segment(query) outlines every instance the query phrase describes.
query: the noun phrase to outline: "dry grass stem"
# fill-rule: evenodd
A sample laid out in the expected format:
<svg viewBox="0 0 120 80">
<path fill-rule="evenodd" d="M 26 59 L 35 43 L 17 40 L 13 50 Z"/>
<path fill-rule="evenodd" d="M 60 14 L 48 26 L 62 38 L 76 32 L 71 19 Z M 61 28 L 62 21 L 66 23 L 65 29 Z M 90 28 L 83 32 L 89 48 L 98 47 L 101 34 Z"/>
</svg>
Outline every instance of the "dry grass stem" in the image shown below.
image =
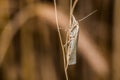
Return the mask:
<svg viewBox="0 0 120 80">
<path fill-rule="evenodd" d="M 9 46 L 10 45 L 12 40 L 14 36 L 18 30 L 19 29 L 24 26 L 21 26 L 29 19 L 35 16 L 39 16 L 37 17 L 44 19 L 50 23 L 52 23 L 52 25 L 56 25 L 54 9 L 55 8 L 49 5 L 43 4 L 36 4 L 38 5 L 33 5 L 28 7 L 21 11 L 15 16 L 13 20 L 8 23 L 5 27 L 1 35 L 0 42 L 0 65 L 1 65 L 3 61 Z M 89 39 L 87 34 L 86 36 L 84 29 L 81 29 L 78 43 L 78 47 L 79 51 L 80 51 L 83 53 L 79 55 L 81 55 L 86 59 L 95 71 L 101 75 L 106 73 L 107 74 L 109 67 L 108 69 L 108 65 L 105 58 L 102 55 L 101 57 L 101 53 L 104 53 L 98 50 L 100 49 L 95 47 L 97 46 L 95 45 L 93 41 L 92 43 L 90 37 Z M 58 22 L 60 26 L 64 29 L 67 29 L 69 22 L 69 18 L 61 12 L 59 10 L 57 11 L 58 15 Z M 19 27 L 17 27 L 15 29 L 14 25 L 16 24 Z M 97 60 L 96 61 L 92 59 L 96 58 L 97 56 Z M 21 21 L 17 24 L 16 23 L 18 23 L 15 21 Z M 55 28 L 56 30 L 56 27 L 52 27 L 50 28 Z M 37 13 L 32 13 L 34 11 Z M 98 65 L 101 64 L 101 66 Z"/>
</svg>

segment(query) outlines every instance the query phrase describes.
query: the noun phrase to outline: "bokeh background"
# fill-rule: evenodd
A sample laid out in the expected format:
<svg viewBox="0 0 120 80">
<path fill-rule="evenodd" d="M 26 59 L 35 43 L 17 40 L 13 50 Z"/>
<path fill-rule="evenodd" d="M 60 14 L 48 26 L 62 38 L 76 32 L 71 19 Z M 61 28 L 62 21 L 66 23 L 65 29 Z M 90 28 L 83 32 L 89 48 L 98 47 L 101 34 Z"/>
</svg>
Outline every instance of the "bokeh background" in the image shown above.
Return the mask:
<svg viewBox="0 0 120 80">
<path fill-rule="evenodd" d="M 0 0 L 0 80 L 66 80 L 64 70 L 63 57 L 58 34 L 56 27 L 55 15 L 54 10 L 54 0 Z M 78 21 L 96 9 L 98 11 L 86 19 L 80 22 L 79 23 L 80 28 L 77 52 L 77 64 L 68 67 L 68 74 L 69 80 L 120 80 L 120 62 L 119 64 L 120 56 L 120 35 L 119 37 L 120 29 L 119 25 L 120 17 L 120 0 L 78 0 L 77 4 L 73 13 L 75 17 Z M 60 27 L 61 35 L 62 35 L 63 43 L 65 43 L 66 29 L 69 25 L 68 21 L 70 12 L 70 0 L 57 0 L 58 19 Z"/>
</svg>

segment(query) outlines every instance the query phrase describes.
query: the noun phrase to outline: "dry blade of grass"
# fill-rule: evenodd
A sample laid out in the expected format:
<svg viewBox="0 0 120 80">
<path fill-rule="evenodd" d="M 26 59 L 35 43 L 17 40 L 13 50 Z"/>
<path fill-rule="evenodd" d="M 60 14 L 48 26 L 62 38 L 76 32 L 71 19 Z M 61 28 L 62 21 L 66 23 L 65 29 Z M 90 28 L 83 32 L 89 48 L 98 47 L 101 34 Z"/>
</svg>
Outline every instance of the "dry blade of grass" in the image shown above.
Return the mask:
<svg viewBox="0 0 120 80">
<path fill-rule="evenodd" d="M 70 23 L 68 27 L 68 33 L 67 31 L 66 41 L 69 45 L 68 47 L 66 44 L 66 48 L 64 48 L 64 47 L 61 34 L 59 29 L 60 29 L 58 22 L 57 8 L 56 5 L 56 0 L 54 0 L 55 13 L 56 17 L 55 15 L 56 19 L 57 28 L 58 32 L 60 41 L 62 49 L 63 57 L 64 61 L 63 59 L 64 63 L 64 67 L 66 78 L 68 80 L 68 76 L 67 71 L 68 65 L 70 61 L 71 63 L 71 60 L 69 61 L 70 57 L 70 56 L 74 56 L 71 54 L 74 54 L 75 56 L 76 52 L 76 48 L 77 44 L 76 46 L 78 35 L 77 37 L 78 33 L 74 35 L 73 36 L 77 35 L 76 36 L 75 40 L 73 40 L 75 39 L 71 40 L 70 36 L 72 36 L 72 35 L 75 31 L 74 32 L 70 31 L 70 27 L 72 30 L 72 25 L 75 23 L 71 23 L 71 18 L 72 20 L 71 16 L 72 17 L 75 6 L 77 2 L 77 0 L 74 2 L 73 7 L 72 4 L 72 0 L 70 0 Z M 77 22 L 75 21 L 74 20 L 76 19 L 73 18 L 73 22 Z M 70 40 L 70 43 L 68 43 L 68 40 Z M 80 29 L 77 29 L 77 33 L 79 30 Z M 65 56 L 65 51 L 66 49 L 66 54 Z M 72 42 L 73 44 L 74 45 L 71 44 Z M 77 27 L 79 28 L 78 25 Z"/>
<path fill-rule="evenodd" d="M 6 80 L 16 80 L 18 76 L 17 67 L 15 63 L 15 53 L 14 55 L 15 51 L 14 49 L 15 49 L 13 45 L 14 44 L 10 45 L 10 46 L 7 53 L 8 53 L 6 57 L 2 66 L 3 70 L 3 74 L 4 74 L 3 78 Z"/>
<path fill-rule="evenodd" d="M 13 20 L 13 21 L 10 21 L 5 27 L 1 35 L 0 46 L 0 66 L 1 64 L 2 63 L 7 51 L 10 44 L 15 34 L 18 30 L 19 29 L 23 26 L 20 25 L 22 25 L 29 19 L 35 16 L 39 16 L 37 17 L 44 19 L 53 25 L 56 25 L 55 18 L 54 8 L 51 6 L 43 4 L 39 4 L 35 5 L 31 6 L 33 7 L 28 7 L 23 10 L 17 14 Z M 81 50 L 81 52 L 80 56 L 81 55 L 87 60 L 96 73 L 97 73 L 101 74 L 99 75 L 108 74 L 108 68 L 109 70 L 108 65 L 106 59 L 102 56 L 101 55 L 103 52 L 99 50 L 99 48 L 95 44 L 93 41 L 91 44 L 91 39 L 87 37 L 89 36 L 87 34 L 86 36 L 84 29 L 81 29 L 80 33 L 79 33 L 80 35 L 78 43 L 78 48 L 80 52 Z M 69 18 L 61 12 L 59 10 L 58 12 L 58 18 L 59 24 L 63 29 L 67 29 L 67 27 L 69 23 Z M 18 24 L 18 27 L 14 28 L 13 25 L 17 23 L 14 21 L 19 21 L 18 20 L 22 21 Z M 33 10 L 35 10 L 36 14 L 31 14 Z M 98 60 L 94 60 L 95 56 L 99 57 L 96 59 Z M 105 66 L 99 66 L 95 64 L 100 64 Z M 84 46 L 90 45 L 89 46 L 90 49 L 87 49 L 89 48 Z M 20 17 L 24 17 L 23 20 L 19 20 L 22 18 Z M 50 27 L 53 28 L 57 28 L 55 27 Z"/>
<path fill-rule="evenodd" d="M 62 38 L 60 31 L 60 27 L 58 21 L 57 9 L 56 0 L 54 0 L 55 13 L 56 22 L 58 34 L 59 36 L 61 46 L 63 55 L 64 68 L 66 79 L 67 80 L 68 80 L 68 76 L 66 68 L 67 63 L 66 62 L 65 52 L 63 43 Z"/>
<path fill-rule="evenodd" d="M 52 57 L 49 57 L 52 55 L 48 55 L 48 57 L 47 55 L 45 60 L 42 56 L 41 58 L 40 61 L 41 59 L 40 64 L 42 64 L 40 67 L 40 73 L 42 80 L 51 80 L 49 79 L 54 80 L 58 80 L 57 71 L 56 73 L 55 68 Z"/>
<path fill-rule="evenodd" d="M 22 79 L 25 80 L 36 80 L 36 71 L 35 67 L 36 69 L 35 54 L 34 46 L 33 33 L 34 27 L 32 26 L 36 26 L 33 24 L 35 24 L 33 20 L 32 22 L 31 19 L 29 22 L 24 25 L 21 26 L 25 26 L 20 30 L 20 35 L 21 39 L 20 37 L 21 41 L 20 39 L 21 43 L 20 41 L 21 57 L 22 55 L 21 62 L 21 70 L 22 74 L 20 75 L 22 75 Z M 28 6 L 32 6 L 34 2 L 34 0 L 27 0 L 27 2 Z M 23 5 L 22 5 L 24 2 L 24 0 L 21 0 L 19 3 L 19 8 L 22 9 Z M 22 18 L 21 20 L 23 20 Z M 18 22 L 19 24 L 19 21 Z"/>
<path fill-rule="evenodd" d="M 67 70 L 68 69 L 68 65 L 72 65 L 76 63 L 76 56 L 77 44 L 79 31 L 79 27 L 78 23 L 75 18 L 73 14 L 74 9 L 77 3 L 77 0 L 74 1 L 74 2 L 71 0 L 70 1 L 70 8 L 69 21 L 69 25 L 67 29 L 66 40 L 65 46 L 66 54 L 66 58 L 67 64 L 65 69 Z M 76 24 L 78 25 L 73 25 Z"/>
<path fill-rule="evenodd" d="M 0 37 L 0 66 L 2 62 L 6 53 L 11 42 L 13 37 L 18 30 L 21 26 L 22 25 L 26 22 L 24 21 L 28 21 L 26 20 L 30 18 L 34 15 L 30 14 L 33 12 L 28 12 L 32 10 L 27 9 L 25 10 L 24 10 L 17 14 L 13 21 L 10 21 L 3 30 Z M 20 26 L 19 27 L 15 27 L 16 24 Z M 19 22 L 20 23 L 17 22 L 18 20 Z"/>
<path fill-rule="evenodd" d="M 113 71 L 112 69 L 113 73 L 112 72 L 113 75 L 113 80 L 119 80 L 120 78 L 120 61 L 119 63 L 120 57 L 120 34 L 119 36 L 120 30 L 120 8 L 119 10 L 120 4 L 120 0 L 115 0 L 114 5 L 114 20 L 113 33 L 113 51 L 112 55 L 113 53 L 112 58 L 112 63 L 113 61 L 112 66 Z"/>
<path fill-rule="evenodd" d="M 31 24 L 29 25 L 24 25 L 26 26 L 30 26 L 28 27 L 23 27 L 20 32 L 21 34 L 21 55 L 22 57 L 21 62 L 22 66 L 21 64 L 22 72 L 22 76 L 23 80 L 36 80 L 36 78 L 35 74 L 36 76 L 35 71 L 36 71 L 35 68 L 36 67 L 35 64 L 36 63 L 35 60 L 35 53 L 34 49 L 33 34 L 33 26 L 35 26 Z"/>
<path fill-rule="evenodd" d="M 77 49 L 81 52 L 83 52 L 83 53 L 79 55 L 82 55 L 84 59 L 86 59 L 88 63 L 96 73 L 103 77 L 107 76 L 109 72 L 109 68 L 108 63 L 104 56 L 102 54 L 105 52 L 102 52 L 99 48 L 93 41 L 84 29 L 81 28 L 81 30 L 79 34 L 80 34 L 79 37 L 78 44 L 78 48 L 80 49 Z"/>
</svg>

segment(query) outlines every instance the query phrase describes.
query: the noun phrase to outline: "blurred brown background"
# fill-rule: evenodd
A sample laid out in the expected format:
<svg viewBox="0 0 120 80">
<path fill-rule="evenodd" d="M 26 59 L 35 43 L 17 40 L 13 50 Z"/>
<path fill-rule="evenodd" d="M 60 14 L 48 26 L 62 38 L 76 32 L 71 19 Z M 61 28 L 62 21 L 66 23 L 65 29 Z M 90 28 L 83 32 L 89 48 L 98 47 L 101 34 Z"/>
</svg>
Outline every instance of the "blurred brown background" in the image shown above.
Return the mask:
<svg viewBox="0 0 120 80">
<path fill-rule="evenodd" d="M 62 53 L 58 33 L 56 27 L 54 9 L 53 0 L 0 0 L 0 80 L 66 80 L 64 70 Z M 78 44 L 77 65 L 69 66 L 68 70 L 68 74 L 69 80 L 120 80 L 120 65 L 119 61 L 120 53 L 120 41 L 119 35 L 120 31 L 119 24 L 120 14 L 119 16 L 120 10 L 119 6 L 120 4 L 120 0 L 78 0 L 77 4 L 74 11 L 74 15 L 78 21 L 79 20 L 87 15 L 93 11 L 97 9 L 98 11 L 83 21 L 79 22 L 80 30 Z M 62 38 L 65 42 L 65 30 L 68 25 L 69 14 L 70 6 L 69 8 L 70 2 L 69 0 L 57 0 L 57 4 L 59 20 L 59 24 L 61 28 L 60 30 L 62 34 Z"/>
</svg>

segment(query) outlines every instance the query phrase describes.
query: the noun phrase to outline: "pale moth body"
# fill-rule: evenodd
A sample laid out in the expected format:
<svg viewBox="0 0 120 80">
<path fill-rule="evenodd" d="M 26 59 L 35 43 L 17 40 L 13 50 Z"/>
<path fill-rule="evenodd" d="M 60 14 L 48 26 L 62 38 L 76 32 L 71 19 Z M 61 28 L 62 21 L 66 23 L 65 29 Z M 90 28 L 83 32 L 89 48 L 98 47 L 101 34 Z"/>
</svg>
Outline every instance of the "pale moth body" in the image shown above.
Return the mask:
<svg viewBox="0 0 120 80">
<path fill-rule="evenodd" d="M 76 64 L 76 54 L 77 46 L 79 31 L 79 24 L 77 20 L 75 18 L 73 14 L 72 16 L 72 23 L 69 30 L 69 38 L 67 52 L 67 61 L 68 65 L 72 65 Z M 92 12 L 83 18 L 78 21 L 81 21 L 85 19 L 96 12 L 98 11 L 96 10 Z"/>
<path fill-rule="evenodd" d="M 68 65 L 72 65 L 76 64 L 76 54 L 77 50 L 76 52 L 77 48 L 76 50 L 77 46 L 77 45 L 79 30 L 79 25 L 77 21 L 73 15 L 72 16 L 72 23 L 69 30 L 69 40 L 67 54 L 67 61 Z"/>
</svg>

